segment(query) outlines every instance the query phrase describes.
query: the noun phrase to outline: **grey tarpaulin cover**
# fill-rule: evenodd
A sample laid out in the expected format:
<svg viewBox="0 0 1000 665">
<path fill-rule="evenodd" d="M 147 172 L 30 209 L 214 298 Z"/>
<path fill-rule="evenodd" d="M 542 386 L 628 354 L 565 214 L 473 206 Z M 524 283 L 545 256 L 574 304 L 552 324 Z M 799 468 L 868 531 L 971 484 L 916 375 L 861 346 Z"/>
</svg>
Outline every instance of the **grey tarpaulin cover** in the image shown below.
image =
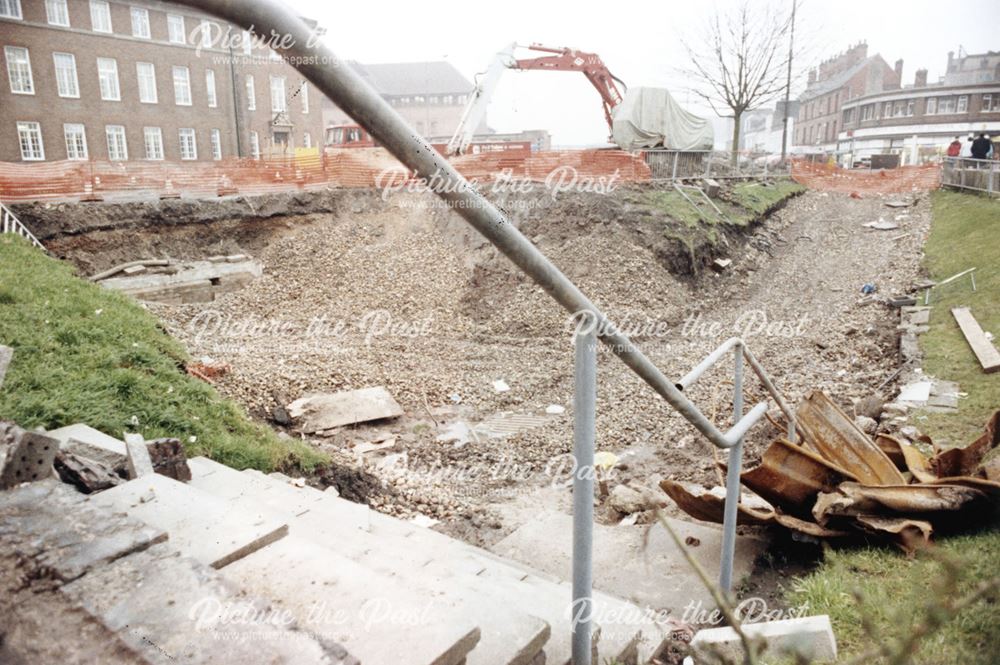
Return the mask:
<svg viewBox="0 0 1000 665">
<path fill-rule="evenodd" d="M 712 125 L 708 120 L 683 109 L 673 98 L 667 89 L 638 87 L 629 89 L 622 103 L 614 110 L 612 135 L 615 143 L 625 151 L 662 145 L 668 149 L 685 150 L 712 150 L 714 137 Z"/>
</svg>

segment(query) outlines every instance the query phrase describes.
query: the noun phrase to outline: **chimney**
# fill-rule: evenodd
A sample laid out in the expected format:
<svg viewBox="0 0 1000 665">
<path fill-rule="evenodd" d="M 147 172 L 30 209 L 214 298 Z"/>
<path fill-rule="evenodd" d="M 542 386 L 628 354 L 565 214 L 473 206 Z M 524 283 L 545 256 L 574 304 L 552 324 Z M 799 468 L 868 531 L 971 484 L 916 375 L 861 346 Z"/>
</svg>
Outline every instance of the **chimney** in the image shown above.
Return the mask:
<svg viewBox="0 0 1000 665">
<path fill-rule="evenodd" d="M 816 69 L 810 69 L 808 73 L 808 85 L 811 85 L 815 83 L 817 78 L 817 73 Z"/>
<path fill-rule="evenodd" d="M 927 86 L 928 69 L 919 69 L 915 72 L 914 81 L 914 86 L 918 88 L 922 88 Z"/>
<path fill-rule="evenodd" d="M 899 59 L 895 62 L 894 69 L 897 78 L 901 85 L 902 81 L 903 59 Z"/>
</svg>

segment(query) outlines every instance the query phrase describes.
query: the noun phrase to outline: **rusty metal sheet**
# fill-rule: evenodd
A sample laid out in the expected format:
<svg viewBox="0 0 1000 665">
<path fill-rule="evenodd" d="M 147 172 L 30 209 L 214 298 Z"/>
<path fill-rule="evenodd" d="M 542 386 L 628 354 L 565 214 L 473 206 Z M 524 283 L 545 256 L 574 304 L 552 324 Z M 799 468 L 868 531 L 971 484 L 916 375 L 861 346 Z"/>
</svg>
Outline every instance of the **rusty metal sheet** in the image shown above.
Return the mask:
<svg viewBox="0 0 1000 665">
<path fill-rule="evenodd" d="M 778 439 L 772 443 L 764 453 L 760 465 L 741 474 L 741 480 L 744 485 L 787 514 L 808 517 L 815 498 L 820 492 L 833 492 L 838 485 L 846 480 L 857 480 L 852 474 L 830 463 L 811 451 L 782 439 Z"/>
<path fill-rule="evenodd" d="M 800 519 L 792 516 L 779 513 L 774 513 L 774 521 L 782 526 L 794 531 L 818 538 L 837 538 L 846 537 L 850 535 L 849 531 L 831 529 L 812 522 Z"/>
<path fill-rule="evenodd" d="M 813 391 L 798 407 L 796 415 L 803 437 L 818 451 L 822 458 L 847 471 L 859 481 L 867 485 L 894 485 L 905 484 L 906 480 L 887 455 L 822 391 Z"/>
<path fill-rule="evenodd" d="M 724 506 L 724 498 L 717 496 L 699 485 L 668 480 L 663 480 L 660 484 L 661 489 L 687 514 L 699 520 L 723 524 Z M 758 526 L 772 523 L 774 512 L 771 508 L 752 508 L 741 503 L 738 507 L 737 518 L 737 525 L 751 525 Z"/>
<path fill-rule="evenodd" d="M 929 522 L 899 517 L 888 517 L 873 515 L 859 515 L 853 519 L 865 530 L 883 537 L 888 536 L 902 549 L 909 555 L 913 554 L 916 550 L 927 546 L 933 533 L 933 527 Z"/>
<path fill-rule="evenodd" d="M 924 483 L 932 482 L 936 477 L 930 466 L 930 462 L 918 449 L 906 442 L 885 434 L 878 434 L 874 440 L 882 451 L 886 453 L 899 469 L 909 471 L 917 481 Z"/>
<path fill-rule="evenodd" d="M 956 477 L 937 478 L 930 482 L 936 484 L 959 485 L 974 488 L 996 499 L 1000 499 L 1000 482 L 992 480 L 966 476 Z"/>
<path fill-rule="evenodd" d="M 1000 409 L 989 418 L 982 435 L 965 447 L 948 449 L 934 456 L 929 462 L 937 477 L 956 476 L 971 476 L 980 475 L 979 465 L 987 454 L 1000 444 Z"/>
</svg>

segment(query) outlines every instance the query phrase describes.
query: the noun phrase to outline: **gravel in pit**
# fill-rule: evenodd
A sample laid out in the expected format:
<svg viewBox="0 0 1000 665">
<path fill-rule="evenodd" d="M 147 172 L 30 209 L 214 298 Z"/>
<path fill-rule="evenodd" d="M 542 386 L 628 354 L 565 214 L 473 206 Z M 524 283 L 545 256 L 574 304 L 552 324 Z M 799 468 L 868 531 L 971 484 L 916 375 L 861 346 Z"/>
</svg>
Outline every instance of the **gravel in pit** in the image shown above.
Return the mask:
<svg viewBox="0 0 1000 665">
<path fill-rule="evenodd" d="M 402 518 L 422 514 L 445 522 L 439 528 L 477 543 L 490 544 L 543 508 L 568 506 L 567 463 L 572 444 L 572 324 L 560 307 L 456 217 L 414 194 L 397 194 L 379 205 L 355 206 L 331 215 L 315 215 L 277 238 L 254 256 L 265 264 L 265 275 L 243 290 L 206 305 L 150 306 L 195 355 L 230 364 L 232 369 L 217 386 L 259 418 L 270 419 L 276 408 L 304 395 L 384 385 L 407 411 L 401 419 L 343 428 L 309 440 L 334 458 L 334 468 L 318 482 L 334 484 L 347 496 Z M 881 294 L 905 293 L 918 278 L 924 238 L 929 227 L 929 201 L 916 198 L 914 206 L 899 210 L 884 206 L 885 198 L 806 192 L 751 229 L 729 232 L 702 259 L 723 256 L 734 261 L 722 274 L 683 261 L 663 243 L 662 221 L 636 205 L 636 192 L 623 191 L 612 197 L 579 197 L 545 209 L 515 210 L 511 215 L 522 231 L 632 338 L 667 376 L 679 378 L 726 338 L 741 334 L 792 405 L 813 389 L 825 390 L 849 413 L 855 400 L 873 395 L 898 367 L 897 312 L 879 303 L 865 304 L 861 286 L 874 283 Z M 661 476 L 717 485 L 719 476 L 711 448 L 682 418 L 610 353 L 602 350 L 598 360 L 597 449 L 616 453 L 622 462 L 613 480 L 653 486 Z M 542 415 L 551 404 L 564 408 L 539 427 L 504 438 L 473 437 L 461 447 L 437 438 L 457 421 L 472 425 L 501 412 Z M 731 419 L 731 362 L 724 362 L 689 390 L 689 397 L 722 428 Z M 746 464 L 750 466 L 779 431 L 766 423 L 747 436 Z M 391 440 L 395 443 L 364 455 L 352 452 L 357 443 Z M 752 375 L 744 392 L 748 406 L 765 397 Z M 862 225 L 883 218 L 898 223 L 898 231 L 874 231 Z M 609 522 L 621 516 L 602 504 L 598 518 Z M 501 378 L 511 390 L 497 393 L 492 383 Z"/>
</svg>

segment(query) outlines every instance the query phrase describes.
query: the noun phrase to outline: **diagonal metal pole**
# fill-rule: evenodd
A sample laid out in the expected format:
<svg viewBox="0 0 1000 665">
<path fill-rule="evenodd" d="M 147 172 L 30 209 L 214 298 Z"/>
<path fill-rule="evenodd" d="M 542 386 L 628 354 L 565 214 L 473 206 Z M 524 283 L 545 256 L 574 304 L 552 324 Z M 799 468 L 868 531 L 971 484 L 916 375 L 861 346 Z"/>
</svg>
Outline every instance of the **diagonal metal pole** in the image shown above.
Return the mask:
<svg viewBox="0 0 1000 665">
<path fill-rule="evenodd" d="M 592 562 L 596 393 L 596 334 L 592 330 L 575 333 L 575 357 L 574 426 L 573 526 L 572 577 L 572 665 L 590 665 L 592 657 Z"/>
</svg>

